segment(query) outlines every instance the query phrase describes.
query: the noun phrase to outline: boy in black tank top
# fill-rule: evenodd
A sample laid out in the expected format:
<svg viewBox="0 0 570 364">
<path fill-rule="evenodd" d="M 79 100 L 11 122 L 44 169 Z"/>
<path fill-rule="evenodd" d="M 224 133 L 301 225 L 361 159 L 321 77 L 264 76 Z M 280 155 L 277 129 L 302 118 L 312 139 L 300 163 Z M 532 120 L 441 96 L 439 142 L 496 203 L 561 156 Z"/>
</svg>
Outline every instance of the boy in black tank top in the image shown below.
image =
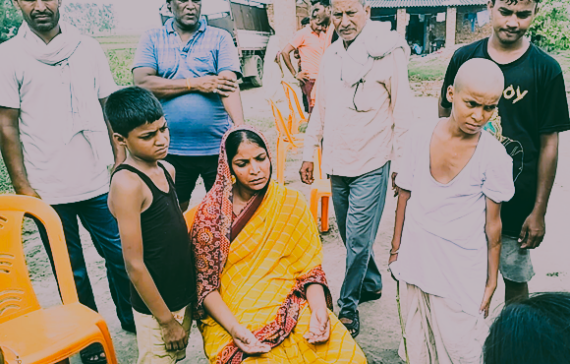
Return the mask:
<svg viewBox="0 0 570 364">
<path fill-rule="evenodd" d="M 135 314 L 139 352 L 138 363 L 173 363 L 184 358 L 191 324 L 191 307 L 196 295 L 193 257 L 188 229 L 178 202 L 173 181 L 175 172 L 173 166 L 161 160 L 167 155 L 169 143 L 169 133 L 160 102 L 148 91 L 135 86 L 112 93 L 106 103 L 105 112 L 114 132 L 114 139 L 117 144 L 127 148 L 129 152 L 127 160 L 114 171 L 109 196 L 109 207 L 118 222 L 127 270 L 131 283 L 131 299 Z"/>
<path fill-rule="evenodd" d="M 503 231 L 500 269 L 505 283 L 505 302 L 528 297 L 528 283 L 534 274 L 529 250 L 539 247 L 545 234 L 545 217 L 547 205 L 556 172 L 558 153 L 559 133 L 570 129 L 570 120 L 562 70 L 555 59 L 528 41 L 524 36 L 538 12 L 539 0 L 491 0 L 488 7 L 493 31 L 491 36 L 456 50 L 449 64 L 442 89 L 439 108 L 440 117 L 449 116 L 451 104 L 445 97 L 446 89 L 453 83 L 459 67 L 471 58 L 484 58 L 496 62 L 503 72 L 505 83 L 503 96 L 499 104 L 499 116 L 485 127 L 502 143 L 513 160 L 513 177 L 516 192 L 512 200 L 503 204 L 501 212 Z"/>
</svg>

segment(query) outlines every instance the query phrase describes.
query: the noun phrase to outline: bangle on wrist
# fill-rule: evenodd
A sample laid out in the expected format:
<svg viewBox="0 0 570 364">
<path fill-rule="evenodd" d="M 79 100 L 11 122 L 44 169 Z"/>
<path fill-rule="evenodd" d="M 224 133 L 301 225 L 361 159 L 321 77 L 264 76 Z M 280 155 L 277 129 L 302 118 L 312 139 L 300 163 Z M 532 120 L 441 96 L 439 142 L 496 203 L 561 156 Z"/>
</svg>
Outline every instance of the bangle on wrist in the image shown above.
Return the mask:
<svg viewBox="0 0 570 364">
<path fill-rule="evenodd" d="M 399 249 L 395 251 L 394 252 L 392 248 L 390 251 L 390 255 L 397 255 L 399 253 Z"/>
<path fill-rule="evenodd" d="M 186 78 L 186 82 L 187 88 L 189 91 L 193 88 L 192 87 L 191 83 L 190 78 Z"/>
</svg>

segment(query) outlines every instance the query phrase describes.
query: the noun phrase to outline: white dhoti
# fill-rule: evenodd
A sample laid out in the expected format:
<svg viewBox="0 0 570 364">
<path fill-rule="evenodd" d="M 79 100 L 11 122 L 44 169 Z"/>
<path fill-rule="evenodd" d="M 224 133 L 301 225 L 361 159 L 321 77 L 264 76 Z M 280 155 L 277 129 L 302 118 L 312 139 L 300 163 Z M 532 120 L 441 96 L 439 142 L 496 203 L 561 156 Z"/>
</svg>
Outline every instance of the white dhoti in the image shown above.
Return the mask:
<svg viewBox="0 0 570 364">
<path fill-rule="evenodd" d="M 416 286 L 407 283 L 407 310 L 403 314 L 407 313 L 406 326 L 407 349 L 411 364 L 477 364 L 482 363 L 482 349 L 484 341 L 488 333 L 488 327 L 482 315 L 478 317 L 463 312 L 460 305 L 448 299 L 425 293 Z M 400 358 L 406 358 L 402 340 L 399 351 Z"/>
</svg>

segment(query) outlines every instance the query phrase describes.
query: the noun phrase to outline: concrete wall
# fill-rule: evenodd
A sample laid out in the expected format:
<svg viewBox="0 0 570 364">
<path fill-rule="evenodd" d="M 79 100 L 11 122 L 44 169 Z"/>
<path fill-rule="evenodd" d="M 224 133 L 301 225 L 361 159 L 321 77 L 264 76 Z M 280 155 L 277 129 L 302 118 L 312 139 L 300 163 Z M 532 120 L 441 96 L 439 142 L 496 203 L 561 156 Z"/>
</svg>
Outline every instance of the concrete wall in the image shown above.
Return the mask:
<svg viewBox="0 0 570 364">
<path fill-rule="evenodd" d="M 456 15 L 457 11 L 455 7 L 448 7 L 446 17 L 446 40 L 445 47 L 451 47 L 455 45 L 456 27 Z"/>
<path fill-rule="evenodd" d="M 282 49 L 292 38 L 297 30 L 297 8 L 295 0 L 279 0 L 273 2 L 273 4 L 268 11 L 270 18 L 270 23 L 274 29 L 278 38 Z"/>
</svg>

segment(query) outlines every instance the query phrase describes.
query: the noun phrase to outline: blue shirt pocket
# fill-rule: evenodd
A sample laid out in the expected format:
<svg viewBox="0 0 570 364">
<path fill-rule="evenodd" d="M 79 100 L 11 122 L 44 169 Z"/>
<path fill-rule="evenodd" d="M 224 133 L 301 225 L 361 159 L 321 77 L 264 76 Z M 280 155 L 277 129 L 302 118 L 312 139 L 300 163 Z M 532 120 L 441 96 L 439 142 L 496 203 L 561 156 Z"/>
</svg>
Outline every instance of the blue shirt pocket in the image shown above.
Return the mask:
<svg viewBox="0 0 570 364">
<path fill-rule="evenodd" d="M 189 69 L 199 77 L 210 75 L 215 75 L 217 74 L 213 56 L 212 52 L 191 52 L 188 56 L 186 61 Z"/>
</svg>

